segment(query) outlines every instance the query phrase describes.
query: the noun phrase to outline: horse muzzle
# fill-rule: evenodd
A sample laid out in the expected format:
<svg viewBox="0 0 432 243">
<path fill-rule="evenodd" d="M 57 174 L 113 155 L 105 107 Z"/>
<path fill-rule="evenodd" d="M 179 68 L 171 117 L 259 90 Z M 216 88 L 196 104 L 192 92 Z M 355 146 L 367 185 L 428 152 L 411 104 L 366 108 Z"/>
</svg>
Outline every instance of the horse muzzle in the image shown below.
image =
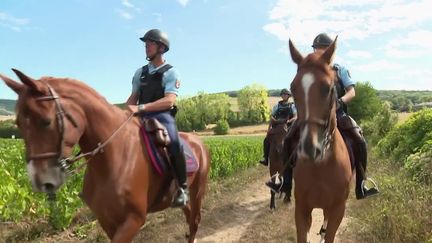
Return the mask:
<svg viewBox="0 0 432 243">
<path fill-rule="evenodd" d="M 56 166 L 50 166 L 46 168 L 39 168 L 32 159 L 30 160 L 27 166 L 28 174 L 32 184 L 33 190 L 37 192 L 42 192 L 50 194 L 56 192 L 60 186 L 64 183 L 66 176 L 65 172 L 60 167 Z"/>
</svg>

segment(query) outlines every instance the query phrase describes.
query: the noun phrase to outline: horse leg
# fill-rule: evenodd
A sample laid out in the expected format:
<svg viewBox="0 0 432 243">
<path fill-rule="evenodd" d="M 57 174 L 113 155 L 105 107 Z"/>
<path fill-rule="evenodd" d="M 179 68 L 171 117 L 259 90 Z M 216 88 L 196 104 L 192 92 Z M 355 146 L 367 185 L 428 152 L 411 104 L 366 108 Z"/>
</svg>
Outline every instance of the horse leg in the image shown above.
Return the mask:
<svg viewBox="0 0 432 243">
<path fill-rule="evenodd" d="M 199 186 L 195 186 L 197 187 L 192 187 L 190 191 L 190 204 L 186 207 L 184 207 L 184 212 L 187 219 L 187 221 L 189 225 L 189 230 L 188 243 L 194 243 L 199 224 L 201 220 L 201 207 L 203 195 L 204 194 L 203 192 L 199 192 L 200 190 Z M 205 183 L 201 185 L 205 185 L 207 183 Z M 201 190 L 205 190 L 203 189 L 201 188 Z"/>
<path fill-rule="evenodd" d="M 274 193 L 271 189 L 270 191 L 271 195 L 270 202 L 270 209 L 273 210 L 275 209 L 275 191 Z"/>
<path fill-rule="evenodd" d="M 296 199 L 295 214 L 296 227 L 297 237 L 297 241 L 298 243 L 302 243 L 309 242 L 309 232 L 311 225 L 312 221 L 312 217 L 311 212 L 312 214 L 312 209 L 301 206 L 300 202 Z"/>
<path fill-rule="evenodd" d="M 136 235 L 145 221 L 146 220 L 140 216 L 142 215 L 130 214 L 129 214 L 124 222 L 117 229 L 111 242 L 114 243 L 119 243 L 132 242 L 133 239 Z"/>
<path fill-rule="evenodd" d="M 319 233 L 319 234 L 321 237 L 320 243 L 325 243 L 325 237 L 328 224 L 328 219 L 324 213 L 324 221 Z"/>
<path fill-rule="evenodd" d="M 345 201 L 341 203 L 332 208 L 328 209 L 325 209 L 325 213 L 328 217 L 328 223 L 325 234 L 325 242 L 328 243 L 334 242 L 335 235 L 344 215 L 345 209 Z"/>
</svg>

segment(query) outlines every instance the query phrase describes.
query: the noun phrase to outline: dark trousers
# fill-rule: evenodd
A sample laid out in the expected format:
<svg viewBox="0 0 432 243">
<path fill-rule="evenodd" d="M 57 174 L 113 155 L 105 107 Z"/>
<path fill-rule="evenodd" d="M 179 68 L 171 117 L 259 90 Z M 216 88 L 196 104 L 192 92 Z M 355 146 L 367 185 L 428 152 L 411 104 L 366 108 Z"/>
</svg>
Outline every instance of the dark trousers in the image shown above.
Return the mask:
<svg viewBox="0 0 432 243">
<path fill-rule="evenodd" d="M 168 146 L 168 150 L 172 158 L 172 164 L 178 180 L 180 187 L 187 188 L 185 159 L 184 155 L 183 150 L 180 144 L 178 132 L 175 120 L 168 110 L 163 112 L 157 112 L 147 113 L 143 116 L 146 118 L 155 118 L 165 126 L 171 140 L 170 144 Z"/>
</svg>

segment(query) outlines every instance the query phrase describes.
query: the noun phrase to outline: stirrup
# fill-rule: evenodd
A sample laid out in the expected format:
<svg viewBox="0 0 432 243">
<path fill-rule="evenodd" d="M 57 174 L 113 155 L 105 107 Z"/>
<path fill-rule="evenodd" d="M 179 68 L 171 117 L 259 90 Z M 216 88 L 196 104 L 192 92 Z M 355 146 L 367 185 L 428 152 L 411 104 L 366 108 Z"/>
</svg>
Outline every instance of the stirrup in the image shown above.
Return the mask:
<svg viewBox="0 0 432 243">
<path fill-rule="evenodd" d="M 374 189 L 378 190 L 378 187 L 376 183 L 373 179 L 369 178 L 365 178 L 367 179 L 362 180 L 361 186 L 362 194 L 365 195 L 365 190 L 364 192 L 365 188 L 367 190 L 371 189 L 365 186 L 366 182 L 370 181 L 373 185 L 372 189 L 373 188 L 376 188 Z"/>
</svg>

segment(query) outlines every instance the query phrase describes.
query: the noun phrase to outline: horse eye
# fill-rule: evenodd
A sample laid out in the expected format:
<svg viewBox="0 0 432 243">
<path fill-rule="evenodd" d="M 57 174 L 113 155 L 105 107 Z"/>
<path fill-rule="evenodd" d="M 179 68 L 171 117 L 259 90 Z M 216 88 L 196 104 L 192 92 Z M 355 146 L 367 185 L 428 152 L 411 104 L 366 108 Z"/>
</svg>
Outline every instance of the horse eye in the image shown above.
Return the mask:
<svg viewBox="0 0 432 243">
<path fill-rule="evenodd" d="M 325 85 L 322 85 L 320 89 L 322 97 L 323 96 L 328 96 L 328 95 L 330 91 L 330 87 Z"/>
</svg>

